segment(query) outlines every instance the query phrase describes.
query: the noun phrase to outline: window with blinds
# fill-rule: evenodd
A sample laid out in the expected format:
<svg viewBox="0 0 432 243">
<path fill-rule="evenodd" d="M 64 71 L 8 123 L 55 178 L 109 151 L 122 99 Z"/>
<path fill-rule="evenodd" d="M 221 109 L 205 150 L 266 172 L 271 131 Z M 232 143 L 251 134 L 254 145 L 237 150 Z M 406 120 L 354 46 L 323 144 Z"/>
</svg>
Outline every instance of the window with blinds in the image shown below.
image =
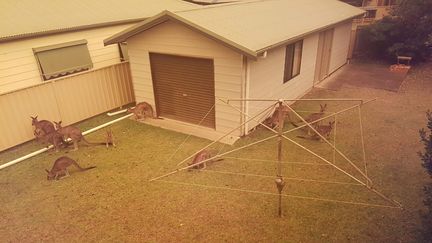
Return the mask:
<svg viewBox="0 0 432 243">
<path fill-rule="evenodd" d="M 301 63 L 302 53 L 303 40 L 301 40 L 287 46 L 286 47 L 285 63 L 284 74 L 284 80 L 283 78 L 284 83 L 290 80 L 300 74 Z"/>
<path fill-rule="evenodd" d="M 88 49 L 86 40 L 79 40 L 70 42 L 47 46 L 35 48 L 32 49 L 39 65 L 41 73 L 43 80 L 48 80 L 56 78 L 91 69 L 93 65 Z"/>
</svg>

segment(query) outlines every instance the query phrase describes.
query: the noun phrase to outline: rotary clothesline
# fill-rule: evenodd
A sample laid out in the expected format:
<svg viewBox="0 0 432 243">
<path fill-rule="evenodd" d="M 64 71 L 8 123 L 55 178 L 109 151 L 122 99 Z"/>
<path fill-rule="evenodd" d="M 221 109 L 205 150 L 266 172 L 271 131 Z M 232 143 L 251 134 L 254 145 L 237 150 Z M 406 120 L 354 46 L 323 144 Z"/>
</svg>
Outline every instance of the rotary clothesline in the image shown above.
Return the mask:
<svg viewBox="0 0 432 243">
<path fill-rule="evenodd" d="M 364 186 L 368 189 L 394 205 L 398 208 L 402 207 L 400 203 L 384 195 L 372 187 L 372 182 L 367 173 L 367 166 L 365 154 L 361 117 L 361 106 L 376 99 L 373 99 L 365 102 L 360 99 L 290 99 L 268 100 L 263 99 L 231 100 L 223 100 L 219 98 L 217 99 L 236 110 L 241 114 L 248 118 L 239 126 L 233 129 L 217 140 L 212 142 L 206 146 L 177 164 L 179 165 L 190 159 L 195 155 L 221 140 L 250 121 L 254 121 L 276 134 L 255 142 L 231 150 L 223 153 L 222 154 L 220 149 L 218 154 L 208 159 L 199 162 L 195 164 L 184 167 L 152 179 L 149 181 L 154 181 L 176 173 L 180 171 L 185 170 L 223 156 L 263 142 L 277 137 L 286 139 L 287 140 L 315 156 L 330 165 L 357 182 L 352 184 L 359 184 Z M 363 160 L 365 172 L 361 171 L 348 157 L 339 150 L 314 128 L 313 124 L 317 123 L 323 120 L 331 117 L 335 117 L 339 114 L 356 108 L 359 108 L 359 114 L 361 134 Z M 324 141 L 332 148 L 334 153 L 333 160 L 335 160 L 335 154 L 336 152 L 344 158 L 355 169 L 366 179 L 366 184 L 352 175 L 316 153 L 284 135 L 284 134 L 306 127 L 308 127 L 312 130 Z M 316 101 L 360 101 L 361 103 L 333 113 L 333 114 L 325 116 L 312 122 L 308 122 L 299 115 L 286 101 L 301 101 L 299 100 Z M 272 111 L 278 104 L 286 106 L 297 116 L 306 124 L 304 124 L 279 134 L 277 131 L 271 128 L 255 118 L 267 111 Z M 251 116 L 234 106 L 230 104 L 230 101 L 273 101 L 274 103 L 254 116 Z"/>
</svg>

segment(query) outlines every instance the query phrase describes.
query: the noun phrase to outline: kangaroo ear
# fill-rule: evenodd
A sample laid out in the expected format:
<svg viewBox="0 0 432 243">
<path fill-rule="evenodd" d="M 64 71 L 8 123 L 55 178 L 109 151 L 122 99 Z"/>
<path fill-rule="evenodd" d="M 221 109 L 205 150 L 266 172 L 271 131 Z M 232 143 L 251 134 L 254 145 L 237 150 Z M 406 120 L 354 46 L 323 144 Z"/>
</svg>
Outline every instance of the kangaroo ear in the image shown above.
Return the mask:
<svg viewBox="0 0 432 243">
<path fill-rule="evenodd" d="M 45 170 L 49 175 L 49 172 L 46 168 Z"/>
</svg>

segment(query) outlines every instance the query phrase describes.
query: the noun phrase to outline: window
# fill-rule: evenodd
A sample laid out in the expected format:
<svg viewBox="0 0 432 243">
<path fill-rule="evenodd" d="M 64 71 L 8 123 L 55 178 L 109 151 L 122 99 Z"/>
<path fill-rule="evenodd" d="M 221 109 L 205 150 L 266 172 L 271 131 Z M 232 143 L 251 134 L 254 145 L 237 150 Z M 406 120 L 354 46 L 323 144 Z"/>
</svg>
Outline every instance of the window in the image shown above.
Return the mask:
<svg viewBox="0 0 432 243">
<path fill-rule="evenodd" d="M 120 55 L 120 59 L 122 62 L 127 61 L 129 60 L 127 44 L 126 42 L 120 42 L 122 43 L 118 43 L 119 51 Z"/>
<path fill-rule="evenodd" d="M 286 47 L 285 63 L 284 74 L 284 83 L 288 81 L 296 76 L 300 73 L 301 63 L 302 52 L 303 40 L 296 42 L 287 46 Z"/>
<path fill-rule="evenodd" d="M 37 48 L 32 48 L 39 65 L 43 80 L 47 80 L 91 69 L 93 66 L 89 52 L 87 46 L 87 40 L 80 40 Z"/>
<path fill-rule="evenodd" d="M 375 18 L 376 16 L 376 14 L 377 10 L 366 10 L 365 18 Z"/>
</svg>

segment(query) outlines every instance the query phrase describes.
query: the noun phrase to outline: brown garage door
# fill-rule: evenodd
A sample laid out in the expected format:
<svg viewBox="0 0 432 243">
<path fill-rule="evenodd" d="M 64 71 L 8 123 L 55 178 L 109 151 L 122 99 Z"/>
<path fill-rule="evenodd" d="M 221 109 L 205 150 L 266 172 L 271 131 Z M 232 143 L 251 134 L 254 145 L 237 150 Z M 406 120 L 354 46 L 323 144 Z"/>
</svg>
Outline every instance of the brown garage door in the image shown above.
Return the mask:
<svg viewBox="0 0 432 243">
<path fill-rule="evenodd" d="M 214 71 L 213 60 L 209 59 L 198 58 L 161 54 L 151 53 L 150 58 L 153 84 L 156 102 L 156 110 L 159 116 L 178 120 L 194 124 L 198 124 L 208 127 L 215 128 L 215 108 L 212 109 L 215 101 L 214 88 Z M 206 116 L 202 123 L 201 121 Z"/>
</svg>

